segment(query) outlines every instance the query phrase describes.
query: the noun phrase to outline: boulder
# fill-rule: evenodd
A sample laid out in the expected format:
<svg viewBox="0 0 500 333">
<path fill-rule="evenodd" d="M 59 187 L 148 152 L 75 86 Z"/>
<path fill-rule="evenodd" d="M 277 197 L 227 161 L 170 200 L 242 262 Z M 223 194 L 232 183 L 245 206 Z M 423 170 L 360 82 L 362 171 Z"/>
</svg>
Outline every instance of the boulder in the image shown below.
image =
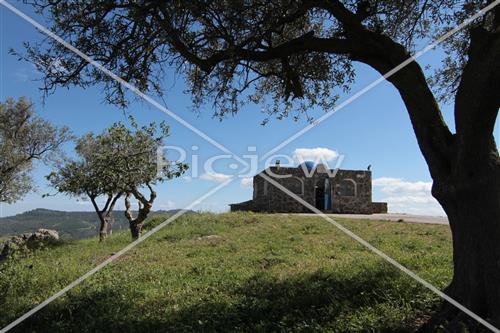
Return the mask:
<svg viewBox="0 0 500 333">
<path fill-rule="evenodd" d="M 39 229 L 33 233 L 26 233 L 16 236 L 14 236 L 0 245 L 0 260 L 4 260 L 15 252 L 20 251 L 28 251 L 34 249 L 39 248 L 45 245 L 57 243 L 60 239 L 57 231 L 49 229 Z"/>
<path fill-rule="evenodd" d="M 37 231 L 33 233 L 29 236 L 27 241 L 28 243 L 39 242 L 46 244 L 54 243 L 59 241 L 59 235 L 57 231 L 56 230 L 48 229 L 38 229 Z"/>
</svg>

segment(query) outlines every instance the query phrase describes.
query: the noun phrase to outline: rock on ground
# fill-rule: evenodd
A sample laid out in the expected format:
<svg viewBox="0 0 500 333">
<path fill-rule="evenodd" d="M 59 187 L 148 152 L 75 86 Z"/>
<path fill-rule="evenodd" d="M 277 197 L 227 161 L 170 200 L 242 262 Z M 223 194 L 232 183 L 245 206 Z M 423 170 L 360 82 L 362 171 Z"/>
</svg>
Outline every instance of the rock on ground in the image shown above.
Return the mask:
<svg viewBox="0 0 500 333">
<path fill-rule="evenodd" d="M 0 260 L 5 259 L 12 254 L 17 251 L 23 251 L 35 249 L 41 247 L 45 245 L 57 243 L 60 239 L 57 231 L 49 229 L 39 229 L 35 232 L 31 233 L 26 233 L 16 236 L 14 236 L 0 245 Z"/>
</svg>

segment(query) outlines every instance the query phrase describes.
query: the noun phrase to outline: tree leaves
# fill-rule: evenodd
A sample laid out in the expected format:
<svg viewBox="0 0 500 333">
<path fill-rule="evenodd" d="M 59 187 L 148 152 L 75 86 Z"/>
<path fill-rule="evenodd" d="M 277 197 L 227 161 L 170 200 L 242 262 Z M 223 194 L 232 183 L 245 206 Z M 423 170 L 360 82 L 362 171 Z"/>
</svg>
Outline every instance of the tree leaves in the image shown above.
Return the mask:
<svg viewBox="0 0 500 333">
<path fill-rule="evenodd" d="M 157 152 L 163 144 L 164 139 L 168 136 L 168 126 L 164 123 L 157 124 L 153 122 L 141 127 L 130 117 L 130 128 L 119 122 L 115 123 L 100 134 L 89 133 L 76 140 L 76 147 L 77 159 L 61 161 L 58 169 L 48 175 L 48 179 L 53 187 L 60 192 L 79 197 L 86 196 L 96 198 L 100 196 L 114 196 L 120 193 L 132 193 L 140 188 L 180 176 L 189 167 L 183 163 L 171 162 L 161 156 L 157 158 Z M 160 171 L 156 167 L 160 165 Z M 158 158 L 163 158 L 160 162 Z"/>
<path fill-rule="evenodd" d="M 60 145 L 72 138 L 69 129 L 65 127 L 58 128 L 35 115 L 32 102 L 23 97 L 16 101 L 10 97 L 5 103 L 0 103 L 0 202 L 12 203 L 20 199 L 34 187 L 31 175 L 33 161 L 38 160 L 46 163 L 54 160 L 57 156 L 61 156 Z"/>
<path fill-rule="evenodd" d="M 54 32 L 144 92 L 162 94 L 167 78 L 165 74 L 173 68 L 184 76 L 195 107 L 211 102 L 214 115 L 221 118 L 228 114 L 234 114 L 246 103 L 258 103 L 265 114 L 280 118 L 305 114 L 309 121 L 313 119 L 307 112 L 316 106 L 328 111 L 332 108 L 340 92 L 348 90 L 354 78 L 352 59 L 353 50 L 369 53 L 374 49 L 366 39 L 355 34 L 359 27 L 388 38 L 402 45 L 410 53 L 420 44 L 436 38 L 486 5 L 489 1 L 468 0 L 458 3 L 452 0 L 394 1 L 309 1 L 194 1 L 143 2 L 107 0 L 83 0 L 68 2 L 53 0 L 34 0 L 34 7 L 49 17 Z M 44 89 L 49 93 L 57 87 L 103 85 L 106 101 L 118 105 L 127 106 L 129 98 L 121 85 L 57 43 L 49 40 L 46 44 L 26 45 L 26 54 L 19 57 L 32 61 L 43 74 Z M 447 93 L 455 90 L 463 68 L 469 43 L 468 31 L 464 30 L 443 42 L 447 56 L 433 81 L 437 90 Z M 491 15 L 487 15 L 473 24 L 491 28 Z"/>
</svg>

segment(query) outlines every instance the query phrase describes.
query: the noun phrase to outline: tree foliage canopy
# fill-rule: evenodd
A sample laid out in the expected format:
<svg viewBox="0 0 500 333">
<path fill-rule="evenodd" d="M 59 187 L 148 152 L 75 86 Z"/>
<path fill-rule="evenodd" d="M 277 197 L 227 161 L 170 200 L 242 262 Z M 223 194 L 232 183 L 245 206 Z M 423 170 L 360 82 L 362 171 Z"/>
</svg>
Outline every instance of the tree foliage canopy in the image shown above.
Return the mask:
<svg viewBox="0 0 500 333">
<path fill-rule="evenodd" d="M 158 164 L 157 157 L 157 149 L 163 145 L 163 141 L 168 135 L 168 127 L 162 122 L 159 127 L 154 123 L 140 127 L 132 120 L 132 129 L 128 128 L 122 123 L 115 123 L 102 133 L 97 135 L 89 133 L 79 138 L 76 143 L 76 151 L 79 159 L 63 161 L 56 171 L 47 176 L 52 186 L 61 192 L 78 197 L 96 198 L 100 196 L 111 198 L 118 194 L 128 193 L 143 186 L 152 185 L 179 176 L 186 170 L 187 165 L 177 162 L 170 162 L 165 159 Z M 161 166 L 162 170 L 157 170 L 157 165 Z"/>
<path fill-rule="evenodd" d="M 60 148 L 62 144 L 71 138 L 68 128 L 58 128 L 46 121 L 35 115 L 32 103 L 24 97 L 17 100 L 10 98 L 4 103 L 0 103 L 0 202 L 12 203 L 20 199 L 28 192 L 34 188 L 31 173 L 34 161 L 49 162 L 61 153 Z"/>
<path fill-rule="evenodd" d="M 337 100 L 336 92 L 348 90 L 354 78 L 353 61 L 367 62 L 366 58 L 392 57 L 376 37 L 382 36 L 397 43 L 411 52 L 419 43 L 430 41 L 460 23 L 491 1 L 426 0 L 422 1 L 336 1 L 316 0 L 242 1 L 129 1 L 107 0 L 80 1 L 34 0 L 34 6 L 52 19 L 54 32 L 143 91 L 163 92 L 166 71 L 173 67 L 187 78 L 194 102 L 197 106 L 208 100 L 213 101 L 216 114 L 220 116 L 237 111 L 241 104 L 249 101 L 265 105 L 265 111 L 287 117 L 291 111 L 306 111 L 315 104 L 327 109 Z M 50 49 L 40 45 L 27 45 L 27 58 L 33 61 L 44 74 L 45 90 L 50 91 L 59 86 L 104 84 L 108 102 L 126 105 L 126 96 L 120 85 L 57 43 L 50 42 Z M 444 42 L 447 56 L 433 80 L 446 93 L 457 89 L 469 42 L 469 30 L 465 29 Z M 474 26 L 494 30 L 494 17 L 491 13 L 475 21 Z M 394 64 L 399 60 L 392 56 Z"/>
</svg>

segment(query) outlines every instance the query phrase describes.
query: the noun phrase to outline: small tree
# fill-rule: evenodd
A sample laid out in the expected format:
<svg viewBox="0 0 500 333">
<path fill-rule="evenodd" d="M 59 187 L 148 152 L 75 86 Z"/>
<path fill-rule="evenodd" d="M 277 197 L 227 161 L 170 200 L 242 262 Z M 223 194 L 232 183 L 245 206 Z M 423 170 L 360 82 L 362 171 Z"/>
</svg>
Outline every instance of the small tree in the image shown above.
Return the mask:
<svg viewBox="0 0 500 333">
<path fill-rule="evenodd" d="M 107 237 L 113 220 L 112 213 L 117 201 L 125 194 L 126 218 L 128 218 L 133 239 L 139 238 L 142 226 L 150 211 L 157 195 L 152 186 L 158 182 L 180 176 L 187 168 L 186 164 L 161 161 L 162 169 L 157 171 L 157 162 L 156 158 L 157 150 L 163 143 L 164 138 L 168 135 L 168 129 L 163 122 L 158 128 L 154 122 L 140 128 L 131 118 L 133 131 L 121 123 L 115 123 L 100 135 L 88 134 L 77 140 L 76 150 L 79 160 L 64 161 L 58 170 L 50 174 L 48 178 L 52 186 L 60 192 L 79 197 L 88 197 L 91 201 L 100 221 L 100 228 L 99 233 L 101 242 Z M 139 202 L 139 214 L 134 219 L 131 204 L 132 196 Z M 140 192 L 144 186 L 150 190 L 149 200 Z M 105 197 L 104 207 L 99 207 L 97 201 L 98 197 Z"/>
<path fill-rule="evenodd" d="M 78 139 L 75 149 L 79 158 L 76 160 L 66 160 L 61 162 L 58 169 L 47 176 L 50 183 L 58 192 L 81 198 L 85 197 L 90 200 L 100 221 L 99 234 L 100 241 L 105 240 L 110 232 L 113 221 L 112 213 L 117 201 L 124 194 L 119 188 L 119 175 L 108 167 L 112 157 L 108 138 L 106 133 L 96 136 L 92 134 L 88 134 Z M 98 198 L 104 198 L 104 205 L 99 207 Z"/>
<path fill-rule="evenodd" d="M 179 162 L 173 163 L 167 160 L 158 161 L 157 153 L 163 144 L 163 140 L 168 136 L 168 127 L 162 122 L 158 127 L 153 123 L 139 128 L 135 122 L 131 119 L 133 131 L 127 128 L 122 124 L 115 124 L 109 130 L 115 150 L 113 157 L 113 164 L 121 174 L 120 189 L 125 195 L 125 215 L 129 222 L 132 239 L 136 239 L 140 236 L 144 222 L 151 210 L 158 193 L 153 190 L 153 185 L 182 175 L 187 169 L 187 165 Z M 138 214 L 134 217 L 131 199 L 136 199 L 138 206 Z M 149 198 L 144 194 L 144 190 L 149 191 Z"/>
<path fill-rule="evenodd" d="M 34 114 L 33 105 L 28 99 L 23 97 L 16 101 L 10 97 L 5 103 L 0 103 L 0 202 L 12 203 L 24 197 L 33 187 L 31 172 L 34 161 L 48 162 L 60 152 L 60 146 L 71 138 L 67 127 L 57 128 Z"/>
</svg>

